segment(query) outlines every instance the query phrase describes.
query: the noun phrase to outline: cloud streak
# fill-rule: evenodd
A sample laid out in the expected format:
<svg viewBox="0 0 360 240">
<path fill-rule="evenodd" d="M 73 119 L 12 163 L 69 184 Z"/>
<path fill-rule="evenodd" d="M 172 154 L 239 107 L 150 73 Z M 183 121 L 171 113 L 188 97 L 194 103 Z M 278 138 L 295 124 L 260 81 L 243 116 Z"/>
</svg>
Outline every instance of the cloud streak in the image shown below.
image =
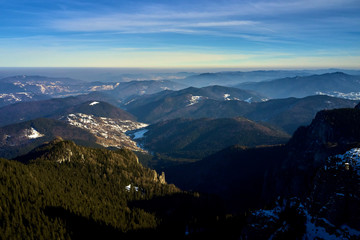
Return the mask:
<svg viewBox="0 0 360 240">
<path fill-rule="evenodd" d="M 161 0 L 117 1 L 102 1 L 56 0 L 49 2 L 39 0 L 34 3 L 14 0 L 3 5 L 0 15 L 0 38 L 4 59 L 14 59 L 10 54 L 10 49 L 18 53 L 13 56 L 25 56 L 31 60 L 34 58 L 25 52 L 33 53 L 32 48 L 43 52 L 44 59 L 50 59 L 49 52 L 54 53 L 54 57 L 69 64 L 72 61 L 64 61 L 66 53 L 78 60 L 72 64 L 83 63 L 88 66 L 93 66 L 92 60 L 87 60 L 82 56 L 93 57 L 99 64 L 115 62 L 119 66 L 126 63 L 124 55 L 142 65 L 151 64 L 174 64 L 186 65 L 185 61 L 194 65 L 211 65 L 211 61 L 221 65 L 252 64 L 266 65 L 263 59 L 272 59 L 268 53 L 274 53 L 274 62 L 288 64 L 290 59 L 306 60 L 321 59 L 316 53 L 320 51 L 338 52 L 339 59 L 345 59 L 344 51 L 348 53 L 348 59 L 358 59 L 360 46 L 360 0 L 224 0 L 220 1 L 206 0 L 191 1 L 187 0 L 175 0 L 170 3 Z M 336 59 L 335 56 L 320 56 L 329 62 L 330 57 Z M 105 60 L 106 55 L 111 61 Z M 180 60 L 175 61 L 174 56 Z M 280 56 L 279 52 L 285 54 Z"/>
<path fill-rule="evenodd" d="M 170 6 L 161 5 L 156 7 L 148 6 L 141 8 L 130 14 L 126 13 L 110 12 L 101 13 L 81 12 L 66 14 L 66 18 L 57 17 L 49 21 L 48 28 L 62 32 L 116 32 L 125 34 L 167 33 L 189 34 L 226 35 L 235 37 L 252 36 L 252 41 L 257 41 L 273 39 L 274 40 L 280 36 L 287 36 L 294 37 L 302 34 L 309 30 L 321 32 L 336 32 L 328 25 L 336 15 L 334 11 L 343 10 L 341 22 L 337 24 L 342 30 L 358 28 L 360 18 L 344 14 L 360 10 L 360 4 L 352 0 L 315 0 L 296 0 L 294 1 L 245 1 L 240 4 L 236 2 L 222 6 L 213 3 L 203 9 L 181 9 L 177 11 Z M 253 37 L 260 34 L 261 37 Z"/>
</svg>

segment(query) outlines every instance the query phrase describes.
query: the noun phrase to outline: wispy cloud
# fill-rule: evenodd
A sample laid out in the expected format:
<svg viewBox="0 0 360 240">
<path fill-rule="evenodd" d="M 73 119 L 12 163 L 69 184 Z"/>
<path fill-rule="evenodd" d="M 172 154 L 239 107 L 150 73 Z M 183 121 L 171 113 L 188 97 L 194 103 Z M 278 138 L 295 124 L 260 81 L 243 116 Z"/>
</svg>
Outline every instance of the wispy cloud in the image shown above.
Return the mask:
<svg viewBox="0 0 360 240">
<path fill-rule="evenodd" d="M 68 13 L 64 19 L 58 14 L 54 14 L 57 16 L 49 21 L 49 28 L 64 32 L 99 32 L 138 33 L 160 33 L 169 32 L 187 34 L 210 34 L 208 35 L 230 34 L 234 37 L 253 36 L 249 39 L 256 41 L 268 40 L 272 38 L 274 40 L 280 36 L 294 36 L 298 32 L 300 37 L 304 31 L 313 29 L 318 31 L 320 30 L 333 31 L 325 22 L 335 17 L 332 11 L 338 11 L 341 9 L 348 11 L 360 10 L 360 5 L 357 1 L 351 0 L 303 0 L 283 1 L 244 1 L 240 3 L 235 1 L 221 5 L 221 2 L 217 3 L 205 4 L 203 8 L 183 9 L 177 10 L 172 8 L 171 5 L 146 5 L 130 14 L 113 11 L 101 13 L 95 12 L 78 12 L 75 14 Z M 356 20 L 354 23 L 354 17 L 344 15 L 340 25 L 345 28 L 350 28 L 356 26 Z M 260 37 L 254 37 L 254 35 L 263 35 Z M 204 3 L 209 1 L 199 1 Z"/>
<path fill-rule="evenodd" d="M 264 65 L 268 63 L 289 64 L 292 58 L 297 64 L 302 60 L 312 62 L 321 59 L 328 61 L 336 56 L 320 56 L 316 53 L 321 49 L 337 53 L 338 58 L 349 64 L 350 60 L 358 59 L 359 53 L 353 50 L 360 49 L 359 31 L 360 27 L 360 0 L 224 0 L 220 1 L 206 0 L 185 0 L 163 1 L 159 0 L 119 1 L 106 0 L 102 1 L 65 0 L 55 0 L 51 1 L 37 0 L 36 3 L 11 1 L 3 5 L 0 11 L 0 49 L 3 59 L 14 59 L 17 55 L 19 63 L 24 60 L 31 62 L 36 58 L 41 58 L 41 65 L 57 60 L 69 65 L 81 63 L 89 67 L 105 63 L 112 66 L 149 65 L 201 65 L 225 65 L 253 64 Z M 73 64 L 65 55 L 73 56 Z M 39 50 L 38 55 L 32 49 Z M 17 54 L 11 55 L 11 51 Z M 346 56 L 342 53 L 350 53 Z"/>
</svg>

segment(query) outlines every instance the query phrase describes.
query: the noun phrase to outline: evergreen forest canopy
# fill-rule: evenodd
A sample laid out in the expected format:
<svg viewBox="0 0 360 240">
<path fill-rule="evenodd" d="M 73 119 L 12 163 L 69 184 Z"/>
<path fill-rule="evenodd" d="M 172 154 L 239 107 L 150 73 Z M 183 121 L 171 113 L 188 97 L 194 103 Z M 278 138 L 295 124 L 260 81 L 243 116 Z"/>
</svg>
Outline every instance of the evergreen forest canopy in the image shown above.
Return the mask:
<svg viewBox="0 0 360 240">
<path fill-rule="evenodd" d="M 18 161 L 0 159 L 1 204 L 0 213 L 0 239 L 112 239 L 116 238 L 133 239 L 152 236 L 176 239 L 184 237 L 186 232 L 190 229 L 217 227 L 221 227 L 219 217 L 223 217 L 224 212 L 220 201 L 214 197 L 185 192 L 172 185 L 166 184 L 163 178 L 154 171 L 144 167 L 139 163 L 136 155 L 126 149 L 114 151 L 77 146 L 73 142 L 57 139 L 44 145 L 17 159 Z"/>
</svg>

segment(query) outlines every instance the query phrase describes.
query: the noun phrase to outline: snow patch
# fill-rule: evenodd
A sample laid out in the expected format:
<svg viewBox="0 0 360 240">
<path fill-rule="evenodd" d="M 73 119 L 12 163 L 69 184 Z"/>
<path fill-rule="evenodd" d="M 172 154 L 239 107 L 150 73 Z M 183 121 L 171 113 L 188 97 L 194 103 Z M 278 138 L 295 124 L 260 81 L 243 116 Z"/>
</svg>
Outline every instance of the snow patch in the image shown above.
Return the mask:
<svg viewBox="0 0 360 240">
<path fill-rule="evenodd" d="M 149 131 L 147 129 L 143 129 L 141 130 L 140 130 L 134 133 L 134 135 L 133 139 L 138 139 L 143 138 L 145 133 Z"/>
<path fill-rule="evenodd" d="M 110 146 L 120 148 L 126 147 L 132 150 L 142 151 L 137 147 L 136 142 L 131 139 L 126 134 L 126 132 L 144 128 L 148 126 L 148 124 L 138 122 L 134 122 L 130 120 L 125 120 L 117 119 L 102 117 L 98 117 L 81 113 L 72 113 L 68 115 L 60 118 L 60 120 L 66 121 L 68 123 L 73 126 L 88 130 L 90 132 L 97 138 L 97 143 L 102 145 L 106 147 Z"/>
<path fill-rule="evenodd" d="M 26 137 L 30 139 L 34 139 L 43 137 L 44 136 L 46 135 L 40 133 L 36 130 L 33 128 L 32 128 L 26 131 Z"/>
<path fill-rule="evenodd" d="M 232 100 L 230 98 L 230 94 L 224 94 L 224 100 L 227 101 Z"/>
<path fill-rule="evenodd" d="M 189 99 L 189 104 L 185 105 L 187 106 L 190 106 L 195 104 L 199 102 L 203 97 L 201 96 L 191 96 L 190 101 Z"/>
<path fill-rule="evenodd" d="M 100 103 L 95 101 L 91 103 L 88 105 L 92 106 Z"/>
<path fill-rule="evenodd" d="M 319 91 L 314 94 L 321 95 L 325 95 L 333 97 L 342 98 L 352 100 L 360 100 L 360 92 L 354 92 L 344 93 L 336 91 L 332 92 L 321 92 Z"/>
<path fill-rule="evenodd" d="M 128 191 L 130 191 L 132 187 L 130 183 L 129 185 L 125 186 L 125 189 Z M 139 187 L 135 186 L 133 187 L 136 192 L 139 190 Z"/>
<path fill-rule="evenodd" d="M 250 103 L 252 102 L 252 97 L 247 98 L 249 99 L 244 100 L 245 102 Z"/>
<path fill-rule="evenodd" d="M 360 148 L 354 148 L 348 151 L 343 154 L 336 155 L 332 157 L 329 158 L 329 162 L 330 161 L 333 159 L 338 159 L 338 161 L 336 163 L 336 168 L 340 167 L 344 167 L 347 171 L 348 169 L 349 171 L 350 167 L 355 171 L 357 171 L 357 174 L 360 175 Z"/>
</svg>

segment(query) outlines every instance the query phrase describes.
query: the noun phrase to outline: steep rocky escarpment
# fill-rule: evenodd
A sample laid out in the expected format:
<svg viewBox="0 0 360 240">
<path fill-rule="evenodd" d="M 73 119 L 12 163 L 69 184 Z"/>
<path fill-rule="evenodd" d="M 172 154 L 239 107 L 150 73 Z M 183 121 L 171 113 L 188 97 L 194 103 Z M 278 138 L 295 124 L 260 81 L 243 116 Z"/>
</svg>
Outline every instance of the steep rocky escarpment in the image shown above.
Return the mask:
<svg viewBox="0 0 360 240">
<path fill-rule="evenodd" d="M 287 145 L 287 156 L 283 162 L 282 167 L 279 173 L 280 177 L 279 181 L 285 185 L 278 186 L 277 192 L 282 194 L 299 196 L 307 191 L 311 187 L 313 179 L 318 169 L 324 165 L 328 157 L 342 153 L 354 147 L 359 146 L 360 142 L 360 109 L 356 108 L 350 109 L 340 109 L 320 111 L 309 126 L 299 128 Z"/>
</svg>

